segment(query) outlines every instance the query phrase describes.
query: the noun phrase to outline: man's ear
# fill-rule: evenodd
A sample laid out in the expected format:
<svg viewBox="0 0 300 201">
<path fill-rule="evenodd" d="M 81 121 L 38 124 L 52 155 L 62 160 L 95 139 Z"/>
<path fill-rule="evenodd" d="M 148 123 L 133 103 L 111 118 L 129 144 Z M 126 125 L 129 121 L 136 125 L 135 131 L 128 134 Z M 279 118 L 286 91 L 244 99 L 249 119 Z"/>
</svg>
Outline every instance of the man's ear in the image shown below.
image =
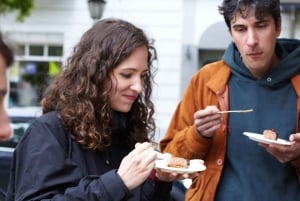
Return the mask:
<svg viewBox="0 0 300 201">
<path fill-rule="evenodd" d="M 228 28 L 228 32 L 233 43 L 234 43 L 234 40 L 232 35 L 231 28 Z"/>
<path fill-rule="evenodd" d="M 277 37 L 281 34 L 282 26 L 282 21 L 281 16 L 278 20 L 277 24 L 274 25 L 276 26 L 275 29 L 276 27 Z"/>
</svg>

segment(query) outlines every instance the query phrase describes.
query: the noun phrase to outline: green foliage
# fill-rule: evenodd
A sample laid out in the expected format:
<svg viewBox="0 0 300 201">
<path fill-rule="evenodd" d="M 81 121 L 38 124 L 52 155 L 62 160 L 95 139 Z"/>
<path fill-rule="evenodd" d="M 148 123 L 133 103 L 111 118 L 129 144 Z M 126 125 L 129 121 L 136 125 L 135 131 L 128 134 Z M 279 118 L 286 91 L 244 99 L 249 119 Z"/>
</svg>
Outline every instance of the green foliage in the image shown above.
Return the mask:
<svg viewBox="0 0 300 201">
<path fill-rule="evenodd" d="M 0 14 L 3 14 L 14 11 L 17 11 L 18 13 L 16 20 L 20 22 L 23 22 L 25 17 L 29 16 L 31 12 L 34 7 L 34 0 L 0 0 Z"/>
</svg>

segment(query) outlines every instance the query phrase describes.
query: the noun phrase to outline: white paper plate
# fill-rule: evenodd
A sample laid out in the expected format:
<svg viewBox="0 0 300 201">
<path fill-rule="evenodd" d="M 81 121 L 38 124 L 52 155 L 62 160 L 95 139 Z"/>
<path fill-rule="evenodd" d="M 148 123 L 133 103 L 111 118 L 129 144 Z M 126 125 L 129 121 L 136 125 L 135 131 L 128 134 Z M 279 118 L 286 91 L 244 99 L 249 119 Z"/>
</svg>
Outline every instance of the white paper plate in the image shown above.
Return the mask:
<svg viewBox="0 0 300 201">
<path fill-rule="evenodd" d="M 277 140 L 273 140 L 267 139 L 263 136 L 263 134 L 254 133 L 250 132 L 243 132 L 243 134 L 247 136 L 252 140 L 263 143 L 270 144 L 274 144 L 287 145 L 291 145 L 291 141 L 290 143 L 289 141 L 278 138 Z"/>
<path fill-rule="evenodd" d="M 201 162 L 193 163 L 192 164 L 194 165 L 189 165 L 189 167 L 187 168 L 179 168 L 169 167 L 167 166 L 167 162 L 164 160 L 156 160 L 155 168 L 158 169 L 159 169 L 165 172 L 175 172 L 181 174 L 185 174 L 185 173 L 189 174 L 198 172 L 206 170 L 206 166 L 202 163 Z M 198 161 L 200 160 L 194 159 Z M 192 159 L 191 161 L 193 161 Z"/>
</svg>

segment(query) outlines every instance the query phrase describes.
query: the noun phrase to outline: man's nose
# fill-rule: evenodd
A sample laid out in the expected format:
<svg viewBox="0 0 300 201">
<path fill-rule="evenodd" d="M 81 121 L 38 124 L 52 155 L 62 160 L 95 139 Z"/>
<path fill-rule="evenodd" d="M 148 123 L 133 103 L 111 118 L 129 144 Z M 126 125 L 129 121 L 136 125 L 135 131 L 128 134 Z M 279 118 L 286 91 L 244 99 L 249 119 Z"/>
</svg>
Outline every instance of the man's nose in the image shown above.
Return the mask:
<svg viewBox="0 0 300 201">
<path fill-rule="evenodd" d="M 256 32 L 254 30 L 250 30 L 249 32 L 248 30 L 247 41 L 248 46 L 255 46 L 258 42 L 258 38 Z"/>
</svg>

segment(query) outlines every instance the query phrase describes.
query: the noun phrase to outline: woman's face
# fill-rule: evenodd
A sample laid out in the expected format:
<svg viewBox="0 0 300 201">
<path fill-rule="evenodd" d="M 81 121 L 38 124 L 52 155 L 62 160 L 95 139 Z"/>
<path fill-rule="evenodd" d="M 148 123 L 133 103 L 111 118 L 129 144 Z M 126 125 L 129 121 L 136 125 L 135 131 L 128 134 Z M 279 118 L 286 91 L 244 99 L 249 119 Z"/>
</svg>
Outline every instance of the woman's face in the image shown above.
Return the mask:
<svg viewBox="0 0 300 201">
<path fill-rule="evenodd" d="M 110 96 L 110 105 L 113 110 L 121 112 L 128 112 L 131 108 L 136 99 L 143 89 L 143 77 L 147 75 L 148 71 L 148 52 L 145 46 L 136 48 L 132 54 L 115 68 L 112 72 L 110 76 L 112 83 L 112 90 Z"/>
</svg>

